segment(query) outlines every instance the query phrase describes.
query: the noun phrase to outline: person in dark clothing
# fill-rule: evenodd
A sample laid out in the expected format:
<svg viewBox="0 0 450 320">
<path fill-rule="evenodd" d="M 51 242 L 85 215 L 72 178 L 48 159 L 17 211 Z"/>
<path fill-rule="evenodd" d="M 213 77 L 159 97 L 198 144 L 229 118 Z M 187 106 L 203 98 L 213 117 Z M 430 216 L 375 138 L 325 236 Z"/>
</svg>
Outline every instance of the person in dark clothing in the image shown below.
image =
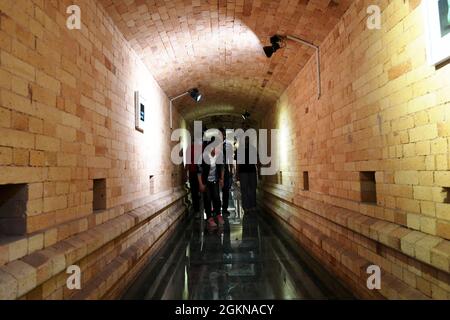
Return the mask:
<svg viewBox="0 0 450 320">
<path fill-rule="evenodd" d="M 208 226 L 210 228 L 217 228 L 217 223 L 221 226 L 224 226 L 224 220 L 221 214 L 220 190 L 223 186 L 224 182 L 224 174 L 223 165 L 219 163 L 218 159 L 220 154 L 220 149 L 213 148 L 207 156 L 209 157 L 208 161 L 203 160 L 202 165 L 198 166 L 198 178 L 199 188 L 203 195 L 204 207 L 207 218 Z M 216 224 L 215 218 L 218 219 Z"/>
<path fill-rule="evenodd" d="M 242 206 L 245 211 L 252 211 L 256 210 L 256 199 L 257 177 L 257 152 L 256 148 L 251 145 L 246 138 L 245 141 L 241 141 L 236 154 L 237 163 L 237 167 L 236 174 L 240 183 L 242 202 Z M 241 155 L 242 159 L 239 159 Z"/>
<path fill-rule="evenodd" d="M 230 191 L 233 181 L 233 153 L 234 155 L 233 145 L 227 141 L 226 132 L 225 128 L 221 128 L 220 131 L 222 135 L 223 143 L 223 148 L 222 155 L 223 153 L 224 173 L 224 185 L 222 189 L 222 212 L 223 216 L 229 216 L 228 207 L 229 203 Z"/>
<path fill-rule="evenodd" d="M 193 142 L 190 147 L 190 150 L 187 156 L 189 157 L 189 161 L 186 167 L 186 171 L 188 178 L 193 207 L 194 212 L 199 215 L 200 207 L 200 200 L 199 187 L 197 173 L 197 164 L 195 151 L 196 145 L 193 140 Z M 202 151 L 202 145 L 197 146 L 199 157 Z"/>
</svg>

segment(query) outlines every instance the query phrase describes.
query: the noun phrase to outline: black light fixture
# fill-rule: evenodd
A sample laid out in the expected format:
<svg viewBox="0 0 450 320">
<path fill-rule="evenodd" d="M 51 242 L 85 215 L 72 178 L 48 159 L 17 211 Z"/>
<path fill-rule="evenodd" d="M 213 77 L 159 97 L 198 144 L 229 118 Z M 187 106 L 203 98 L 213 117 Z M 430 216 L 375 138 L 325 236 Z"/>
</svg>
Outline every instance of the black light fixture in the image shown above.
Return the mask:
<svg viewBox="0 0 450 320">
<path fill-rule="evenodd" d="M 202 98 L 202 94 L 199 92 L 198 88 L 194 88 L 190 90 L 189 89 L 189 93 L 192 98 L 193 99 L 195 100 L 193 101 L 200 102 Z"/>
<path fill-rule="evenodd" d="M 283 47 L 283 37 L 282 37 L 278 35 L 275 35 L 270 38 L 271 45 L 270 46 L 266 46 L 263 48 L 265 53 L 268 58 L 271 58 L 274 53 Z"/>
<path fill-rule="evenodd" d="M 242 114 L 242 118 L 245 120 L 248 120 L 246 119 L 250 118 L 251 114 L 247 111 L 246 111 Z"/>
<path fill-rule="evenodd" d="M 197 103 L 201 101 L 202 97 L 203 97 L 198 88 L 193 88 L 177 96 L 173 97 L 169 99 L 170 105 L 170 127 L 172 130 L 173 126 L 173 114 L 172 116 L 173 101 L 174 101 L 183 97 L 187 95 L 190 95 L 193 100 L 197 102 Z"/>
<path fill-rule="evenodd" d="M 286 40 L 291 40 L 314 49 L 316 50 L 316 56 L 317 74 L 318 100 L 321 96 L 321 85 L 320 62 L 320 48 L 316 45 L 312 43 L 295 36 L 289 35 L 283 36 L 279 35 L 275 35 L 270 38 L 271 46 L 266 46 L 263 48 L 265 53 L 268 58 L 271 58 L 273 54 L 281 48 L 286 47 Z"/>
</svg>

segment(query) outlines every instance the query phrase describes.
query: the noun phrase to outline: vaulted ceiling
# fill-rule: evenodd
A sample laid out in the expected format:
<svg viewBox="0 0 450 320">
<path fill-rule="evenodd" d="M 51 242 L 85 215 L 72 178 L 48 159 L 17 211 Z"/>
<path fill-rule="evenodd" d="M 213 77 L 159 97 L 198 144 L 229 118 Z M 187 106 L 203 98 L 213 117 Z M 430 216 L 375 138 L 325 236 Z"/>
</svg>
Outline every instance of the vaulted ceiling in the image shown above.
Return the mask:
<svg viewBox="0 0 450 320">
<path fill-rule="evenodd" d="M 291 44 L 268 60 L 261 49 L 269 43 L 269 37 L 275 34 L 290 34 L 298 36 L 316 44 L 320 44 L 354 0 L 154 0 L 100 0 L 105 8 L 125 37 L 147 65 L 159 84 L 169 97 L 175 96 L 193 87 L 199 87 L 204 95 L 203 101 L 197 105 L 188 97 L 179 100 L 175 105 L 188 120 L 201 119 L 208 115 L 219 115 L 223 114 L 238 115 L 247 110 L 256 118 L 272 106 L 315 51 L 297 44 Z"/>
</svg>

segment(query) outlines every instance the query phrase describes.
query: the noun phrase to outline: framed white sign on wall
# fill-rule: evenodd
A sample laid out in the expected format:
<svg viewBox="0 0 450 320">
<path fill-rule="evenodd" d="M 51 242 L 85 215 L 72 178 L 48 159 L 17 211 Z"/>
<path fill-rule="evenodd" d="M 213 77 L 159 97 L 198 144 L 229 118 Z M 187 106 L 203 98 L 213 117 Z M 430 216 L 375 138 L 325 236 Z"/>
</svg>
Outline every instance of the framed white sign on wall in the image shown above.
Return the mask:
<svg viewBox="0 0 450 320">
<path fill-rule="evenodd" d="M 427 49 L 427 57 L 430 65 L 436 65 L 441 63 L 450 58 L 450 0 L 424 0 L 422 3 L 425 17 L 426 27 Z"/>
<path fill-rule="evenodd" d="M 147 102 L 146 100 L 140 92 L 141 91 L 135 91 L 135 129 L 143 133 L 144 131 L 145 124 L 146 118 L 146 112 Z"/>
</svg>

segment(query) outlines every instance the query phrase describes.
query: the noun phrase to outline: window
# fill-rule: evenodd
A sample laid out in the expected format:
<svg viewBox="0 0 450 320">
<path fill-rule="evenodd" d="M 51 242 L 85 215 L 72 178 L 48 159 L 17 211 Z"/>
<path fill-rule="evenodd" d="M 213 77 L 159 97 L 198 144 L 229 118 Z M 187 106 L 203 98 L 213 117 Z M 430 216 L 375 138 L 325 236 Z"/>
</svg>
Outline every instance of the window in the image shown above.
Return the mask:
<svg viewBox="0 0 450 320">
<path fill-rule="evenodd" d="M 303 171 L 303 190 L 308 191 L 309 191 L 309 172 L 305 171 L 304 173 Z"/>
<path fill-rule="evenodd" d="M 360 179 L 361 201 L 365 203 L 372 203 L 376 204 L 377 202 L 376 185 L 376 181 L 375 172 L 370 171 L 372 172 L 360 172 Z"/>
<path fill-rule="evenodd" d="M 93 209 L 94 211 L 105 210 L 106 208 L 107 201 L 106 194 L 106 179 L 94 179 L 93 184 Z"/>
<path fill-rule="evenodd" d="M 7 185 L 0 185 L 0 235 L 4 235 L 8 236 L 13 235 L 22 235 L 26 234 L 26 212 L 28 197 L 28 184 L 9 184 Z"/>
</svg>

